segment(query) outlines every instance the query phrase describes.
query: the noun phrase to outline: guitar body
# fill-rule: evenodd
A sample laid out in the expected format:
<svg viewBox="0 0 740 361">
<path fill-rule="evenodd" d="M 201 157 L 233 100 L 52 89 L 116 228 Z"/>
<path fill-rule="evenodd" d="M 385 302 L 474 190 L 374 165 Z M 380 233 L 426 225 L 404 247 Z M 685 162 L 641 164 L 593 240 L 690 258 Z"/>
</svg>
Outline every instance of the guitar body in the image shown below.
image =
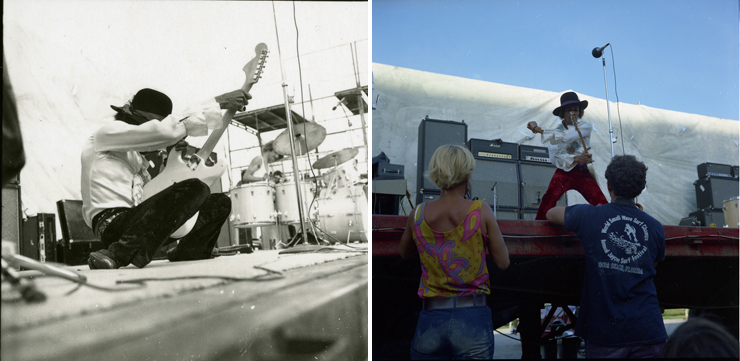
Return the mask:
<svg viewBox="0 0 740 361">
<path fill-rule="evenodd" d="M 147 199 L 176 183 L 193 178 L 199 179 L 210 186 L 221 177 L 226 170 L 226 166 L 221 161 L 211 166 L 206 166 L 205 161 L 211 153 L 223 133 L 229 125 L 236 111 L 231 109 L 225 112 L 222 118 L 222 127 L 213 131 L 203 146 L 192 159 L 202 159 L 201 163 L 190 161 L 183 161 L 180 153 L 173 148 L 168 155 L 168 162 L 165 170 L 143 187 L 143 199 Z M 256 56 L 246 64 L 243 68 L 247 78 L 242 87 L 245 92 L 249 92 L 252 86 L 260 79 L 269 52 L 265 43 L 259 43 L 255 48 Z M 182 226 L 175 231 L 170 237 L 179 239 L 187 235 L 193 228 L 199 214 L 198 212 Z"/>
<path fill-rule="evenodd" d="M 223 175 L 226 170 L 226 166 L 221 161 L 211 166 L 202 164 L 192 171 L 186 162 L 182 160 L 181 153 L 173 147 L 168 156 L 168 161 L 164 170 L 149 182 L 144 185 L 143 190 L 143 199 L 146 200 L 174 184 L 188 179 L 195 178 L 199 179 L 209 186 L 213 185 Z M 182 226 L 171 235 L 172 238 L 181 238 L 188 234 L 193 228 L 199 213 L 197 213 Z"/>
</svg>

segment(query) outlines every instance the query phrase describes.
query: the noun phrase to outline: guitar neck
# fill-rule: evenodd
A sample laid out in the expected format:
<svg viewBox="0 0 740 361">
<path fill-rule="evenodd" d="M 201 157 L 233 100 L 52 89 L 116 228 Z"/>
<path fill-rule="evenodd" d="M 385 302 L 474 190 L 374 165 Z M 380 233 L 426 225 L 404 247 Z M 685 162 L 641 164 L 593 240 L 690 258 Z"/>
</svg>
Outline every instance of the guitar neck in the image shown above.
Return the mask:
<svg viewBox="0 0 740 361">
<path fill-rule="evenodd" d="M 268 53 L 267 46 L 263 43 L 259 43 L 255 48 L 256 56 L 245 65 L 243 69 L 247 77 L 241 89 L 247 94 L 254 83 L 256 83 L 261 76 Z M 202 159 L 207 159 L 213 150 L 235 114 L 237 110 L 227 110 L 223 116 L 222 121 L 222 127 L 213 131 L 200 150 L 195 154 Z"/>
<path fill-rule="evenodd" d="M 573 123 L 578 134 L 584 150 L 584 152 L 587 152 L 587 148 L 581 132 L 577 124 L 577 120 L 574 122 Z"/>
<path fill-rule="evenodd" d="M 209 137 L 206 141 L 201 149 L 196 153 L 201 159 L 205 159 L 209 157 L 219 140 L 229 125 L 232 119 L 236 112 L 236 110 L 229 109 L 225 113 L 222 118 L 222 128 L 213 130 Z M 248 81 L 246 81 L 242 88 L 245 92 L 249 92 L 253 83 Z"/>
</svg>

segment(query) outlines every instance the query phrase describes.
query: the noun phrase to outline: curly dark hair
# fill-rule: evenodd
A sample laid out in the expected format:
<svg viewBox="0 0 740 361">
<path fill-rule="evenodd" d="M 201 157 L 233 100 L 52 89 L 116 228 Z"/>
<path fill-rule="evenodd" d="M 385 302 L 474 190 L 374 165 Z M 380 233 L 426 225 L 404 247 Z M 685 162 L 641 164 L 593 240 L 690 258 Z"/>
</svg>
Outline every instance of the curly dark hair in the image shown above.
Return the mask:
<svg viewBox="0 0 740 361">
<path fill-rule="evenodd" d="M 663 357 L 670 358 L 684 357 L 695 358 L 711 357 L 718 358 L 738 358 L 738 340 L 720 324 L 704 317 L 690 319 L 676 329 L 675 329 L 667 343 L 665 348 Z"/>
<path fill-rule="evenodd" d="M 646 181 L 647 166 L 632 155 L 623 155 L 614 157 L 608 166 L 605 172 L 605 177 L 615 195 L 629 199 L 633 199 L 639 195 L 645 187 Z"/>
<path fill-rule="evenodd" d="M 580 107 L 580 109 L 578 119 L 582 119 L 585 113 L 585 109 L 582 107 Z M 561 120 L 564 120 L 564 109 L 561 109 L 558 115 Z"/>
</svg>

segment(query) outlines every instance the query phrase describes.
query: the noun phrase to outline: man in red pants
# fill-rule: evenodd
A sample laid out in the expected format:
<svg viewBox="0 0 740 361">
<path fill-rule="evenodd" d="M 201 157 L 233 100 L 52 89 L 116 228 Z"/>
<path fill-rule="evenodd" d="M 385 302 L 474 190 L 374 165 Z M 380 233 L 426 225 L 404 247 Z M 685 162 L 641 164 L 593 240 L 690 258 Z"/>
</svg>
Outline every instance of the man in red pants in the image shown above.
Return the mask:
<svg viewBox="0 0 740 361">
<path fill-rule="evenodd" d="M 557 169 L 551 180 L 547 191 L 543 197 L 535 220 L 546 220 L 546 214 L 568 190 L 576 190 L 592 205 L 600 205 L 608 203 L 596 181 L 587 168 L 587 164 L 592 163 L 592 156 L 588 151 L 590 147 L 590 135 L 593 128 L 591 124 L 582 120 L 584 110 L 588 105 L 588 100 L 580 101 L 576 92 L 565 92 L 560 99 L 561 105 L 554 110 L 553 114 L 561 118 L 561 124 L 552 129 L 546 129 L 539 127 L 535 121 L 528 122 L 527 128 L 534 132 L 542 134 L 542 143 L 547 143 L 551 161 Z M 581 133 L 586 148 L 584 148 L 574 123 L 575 121 Z"/>
</svg>

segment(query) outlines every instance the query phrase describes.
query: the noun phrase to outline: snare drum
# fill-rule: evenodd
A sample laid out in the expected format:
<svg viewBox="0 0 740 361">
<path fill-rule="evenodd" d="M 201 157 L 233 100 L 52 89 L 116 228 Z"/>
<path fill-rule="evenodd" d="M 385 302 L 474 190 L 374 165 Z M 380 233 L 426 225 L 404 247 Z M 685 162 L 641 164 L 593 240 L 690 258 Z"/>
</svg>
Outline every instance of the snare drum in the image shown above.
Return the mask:
<svg viewBox="0 0 740 361">
<path fill-rule="evenodd" d="M 231 190 L 230 194 L 232 206 L 232 212 L 230 218 L 232 226 L 238 227 L 257 226 L 275 224 L 276 218 L 274 202 L 274 191 L 272 186 L 262 182 L 243 185 Z"/>
<path fill-rule="evenodd" d="M 726 225 L 731 228 L 740 228 L 740 215 L 738 209 L 738 197 L 723 201 L 723 207 L 725 222 Z"/>
<path fill-rule="evenodd" d="M 295 181 L 279 184 L 275 186 L 276 200 L 276 208 L 280 216 L 281 223 L 300 223 L 300 221 Z M 313 182 L 303 181 L 299 183 L 304 207 L 304 220 L 309 218 L 308 211 L 314 199 L 315 184 Z"/>
<path fill-rule="evenodd" d="M 366 215 L 367 209 L 367 199 L 361 183 L 352 186 L 337 188 L 333 190 L 326 189 L 318 199 L 318 209 L 320 225 L 319 228 L 333 238 L 333 241 L 344 243 L 352 241 L 368 242 L 368 231 Z"/>
</svg>

